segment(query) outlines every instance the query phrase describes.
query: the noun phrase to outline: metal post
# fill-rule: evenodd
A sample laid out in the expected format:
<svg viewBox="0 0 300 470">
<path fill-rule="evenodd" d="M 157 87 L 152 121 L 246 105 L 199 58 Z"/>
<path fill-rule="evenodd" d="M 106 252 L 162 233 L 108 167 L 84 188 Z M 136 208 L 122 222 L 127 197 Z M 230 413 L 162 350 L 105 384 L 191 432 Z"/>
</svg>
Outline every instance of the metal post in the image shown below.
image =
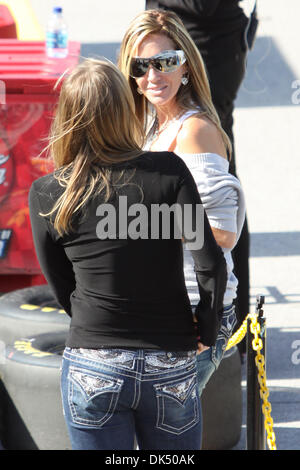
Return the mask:
<svg viewBox="0 0 300 470">
<path fill-rule="evenodd" d="M 251 320 L 248 319 L 247 328 L 247 450 L 265 450 L 266 446 L 266 434 L 264 424 L 264 416 L 262 410 L 262 401 L 260 397 L 260 386 L 258 380 L 258 370 L 255 362 L 256 352 L 252 347 L 253 334 L 251 333 L 250 328 Z M 261 354 L 265 356 L 265 334 L 266 330 L 262 307 L 264 303 L 264 296 L 258 295 L 256 301 L 256 312 L 258 316 L 257 320 L 260 325 L 260 337 L 263 343 Z"/>
</svg>

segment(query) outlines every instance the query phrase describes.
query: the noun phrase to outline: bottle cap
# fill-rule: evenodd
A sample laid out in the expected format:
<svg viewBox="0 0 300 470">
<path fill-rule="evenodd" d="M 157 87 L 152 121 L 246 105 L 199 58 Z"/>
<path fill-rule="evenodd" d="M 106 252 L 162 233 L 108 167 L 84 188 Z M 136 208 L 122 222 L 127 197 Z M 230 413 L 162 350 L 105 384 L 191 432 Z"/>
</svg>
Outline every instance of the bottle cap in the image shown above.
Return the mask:
<svg viewBox="0 0 300 470">
<path fill-rule="evenodd" d="M 62 11 L 62 7 L 54 7 L 53 10 L 54 13 L 61 13 Z"/>
</svg>

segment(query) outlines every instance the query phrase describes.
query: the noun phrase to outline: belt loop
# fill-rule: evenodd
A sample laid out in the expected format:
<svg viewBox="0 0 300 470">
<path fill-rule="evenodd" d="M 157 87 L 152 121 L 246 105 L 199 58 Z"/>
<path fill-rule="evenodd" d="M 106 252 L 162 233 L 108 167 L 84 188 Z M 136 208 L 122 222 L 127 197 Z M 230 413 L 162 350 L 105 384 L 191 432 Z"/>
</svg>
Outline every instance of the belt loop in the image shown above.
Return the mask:
<svg viewBox="0 0 300 470">
<path fill-rule="evenodd" d="M 138 352 L 137 358 L 140 359 L 144 360 L 145 356 L 145 352 L 144 349 L 139 349 Z"/>
</svg>

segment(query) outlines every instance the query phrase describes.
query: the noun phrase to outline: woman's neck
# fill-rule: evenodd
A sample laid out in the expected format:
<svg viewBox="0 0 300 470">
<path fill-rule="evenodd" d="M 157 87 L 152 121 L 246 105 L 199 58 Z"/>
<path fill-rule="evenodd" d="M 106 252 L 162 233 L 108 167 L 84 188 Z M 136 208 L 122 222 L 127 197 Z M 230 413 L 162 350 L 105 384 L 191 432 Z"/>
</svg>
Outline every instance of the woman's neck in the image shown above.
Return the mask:
<svg viewBox="0 0 300 470">
<path fill-rule="evenodd" d="M 181 108 L 177 105 L 173 106 L 169 106 L 164 108 L 160 108 L 156 107 L 156 112 L 158 125 L 158 129 L 159 129 L 167 125 L 167 123 L 173 120 L 177 117 L 183 112 Z"/>
</svg>

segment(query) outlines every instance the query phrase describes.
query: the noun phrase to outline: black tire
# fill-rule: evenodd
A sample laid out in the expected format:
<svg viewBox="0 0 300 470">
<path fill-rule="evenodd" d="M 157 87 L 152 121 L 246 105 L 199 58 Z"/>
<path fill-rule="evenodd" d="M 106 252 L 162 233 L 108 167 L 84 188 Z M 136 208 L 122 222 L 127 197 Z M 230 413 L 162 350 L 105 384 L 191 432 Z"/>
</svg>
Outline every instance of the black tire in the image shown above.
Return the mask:
<svg viewBox="0 0 300 470">
<path fill-rule="evenodd" d="M 21 337 L 36 336 L 43 333 L 54 331 L 66 331 L 69 327 L 70 319 L 61 307 L 56 301 L 48 285 L 40 285 L 13 291 L 5 294 L 0 297 L 0 340 L 7 344 L 12 344 L 14 340 Z"/>
<path fill-rule="evenodd" d="M 227 351 L 217 370 L 212 376 L 205 388 L 202 394 L 203 434 L 202 450 L 221 450 L 232 449 L 239 441 L 241 436 L 243 407 L 242 400 L 241 373 L 241 362 L 238 348 L 235 346 Z"/>
<path fill-rule="evenodd" d="M 34 449 L 47 450 L 59 450 L 71 448 L 67 434 L 63 416 L 60 393 L 60 370 L 66 334 L 65 332 L 60 332 L 40 335 L 33 339 L 15 341 L 14 345 L 6 347 L 6 363 L 0 367 L 6 394 L 4 427 L 5 431 L 3 439 L 5 447 L 10 450 Z M 237 347 L 233 347 L 227 352 L 218 369 L 211 378 L 203 392 L 202 397 L 203 425 L 203 441 L 202 450 L 219 450 L 230 449 L 238 443 L 241 434 L 242 418 L 241 361 Z"/>
<path fill-rule="evenodd" d="M 62 450 L 71 449 L 63 415 L 60 390 L 60 373 L 62 358 L 62 354 L 65 344 L 66 332 L 52 332 L 29 339 L 20 339 L 6 347 L 6 358 L 5 363 L 0 365 L 0 372 L 3 384 L 4 408 L 3 444 L 5 449 L 10 450 Z"/>
</svg>

